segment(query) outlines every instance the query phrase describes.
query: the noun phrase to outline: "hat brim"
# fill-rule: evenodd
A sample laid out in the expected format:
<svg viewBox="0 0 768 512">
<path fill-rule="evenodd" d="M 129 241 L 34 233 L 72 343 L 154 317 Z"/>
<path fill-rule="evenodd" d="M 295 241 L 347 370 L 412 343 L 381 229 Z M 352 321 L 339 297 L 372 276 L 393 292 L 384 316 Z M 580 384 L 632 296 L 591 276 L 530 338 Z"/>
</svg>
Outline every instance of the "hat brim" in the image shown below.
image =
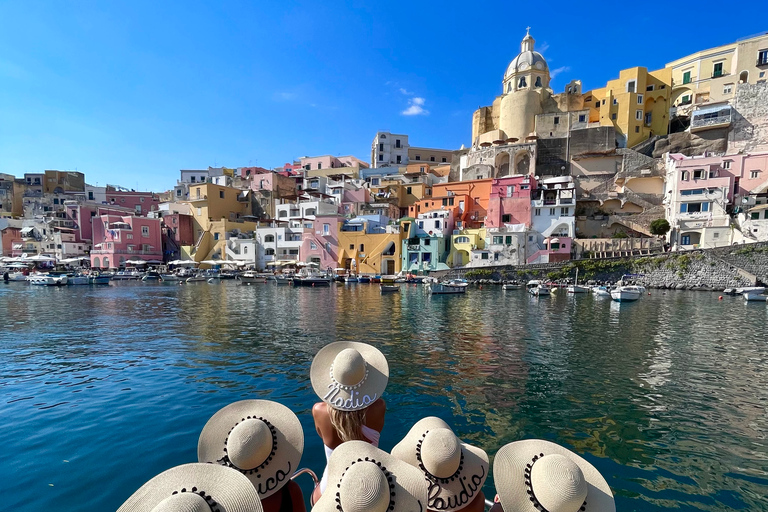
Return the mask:
<svg viewBox="0 0 768 512">
<path fill-rule="evenodd" d="M 573 452 L 557 444 L 543 440 L 522 440 L 505 445 L 495 454 L 493 469 L 496 489 L 501 505 L 505 512 L 538 512 L 534 505 L 529 499 L 525 482 L 525 474 L 526 464 L 530 464 L 534 456 L 541 454 L 548 455 L 557 454 L 566 456 L 578 465 L 584 475 L 588 488 L 586 500 L 585 512 L 615 512 L 615 503 L 610 487 L 602 475 L 587 461 Z"/>
<path fill-rule="evenodd" d="M 389 379 L 389 368 L 386 358 L 381 351 L 374 347 L 365 343 L 355 342 L 334 342 L 320 349 L 314 358 L 310 370 L 310 379 L 314 390 L 318 397 L 335 409 L 345 411 L 353 411 L 365 409 L 383 395 Z M 334 360 L 341 351 L 349 348 L 355 349 L 359 352 L 368 365 L 368 375 L 360 386 L 354 390 L 349 390 L 338 387 L 331 376 L 331 368 Z"/>
<path fill-rule="evenodd" d="M 186 488 L 186 492 L 203 492 L 228 512 L 262 512 L 263 510 L 258 494 L 249 480 L 236 470 L 219 465 L 200 463 L 191 463 L 172 468 L 156 476 L 142 486 L 125 502 L 119 507 L 118 512 L 149 512 L 161 502 L 176 492 Z"/>
<path fill-rule="evenodd" d="M 298 468 L 303 453 L 304 437 L 300 421 L 290 409 L 279 403 L 266 400 L 244 400 L 227 405 L 212 416 L 201 432 L 198 444 L 198 461 L 203 462 L 214 462 L 232 467 L 246 476 L 257 491 L 261 499 L 265 499 L 278 491 L 289 482 L 293 474 Z M 248 417 L 263 418 L 273 426 L 276 446 L 265 465 L 256 469 L 237 468 L 226 462 L 226 440 L 232 428 Z"/>
<path fill-rule="evenodd" d="M 423 472 L 417 451 L 419 442 L 427 431 L 442 428 L 450 429 L 449 425 L 441 419 L 436 417 L 428 417 L 420 420 L 413 426 L 403 440 L 392 449 L 392 455 L 418 469 L 430 483 L 428 506 L 430 510 L 438 510 L 450 512 L 463 508 L 470 504 L 477 494 L 481 491 L 489 472 L 489 459 L 487 453 L 480 448 L 464 443 L 460 443 L 462 451 L 463 460 L 461 468 L 458 473 L 447 479 L 437 478 L 427 475 Z"/>
<path fill-rule="evenodd" d="M 389 512 L 409 512 L 422 511 L 426 512 L 428 496 L 428 483 L 419 470 L 364 441 L 350 441 L 341 444 L 335 449 L 328 462 L 328 485 L 325 492 L 312 508 L 312 512 L 338 512 L 337 505 L 337 491 L 343 475 L 351 465 L 357 462 L 368 461 L 379 463 L 391 474 L 394 494 L 393 503 L 394 507 Z"/>
</svg>

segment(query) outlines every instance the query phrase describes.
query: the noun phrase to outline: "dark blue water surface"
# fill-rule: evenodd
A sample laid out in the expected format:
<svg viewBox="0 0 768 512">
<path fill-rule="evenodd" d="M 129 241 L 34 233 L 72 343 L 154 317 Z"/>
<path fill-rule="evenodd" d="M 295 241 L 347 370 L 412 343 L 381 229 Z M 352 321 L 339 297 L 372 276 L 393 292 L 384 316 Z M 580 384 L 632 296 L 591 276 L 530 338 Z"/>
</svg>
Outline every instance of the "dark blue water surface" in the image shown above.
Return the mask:
<svg viewBox="0 0 768 512">
<path fill-rule="evenodd" d="M 357 284 L 322 289 L 201 283 L 183 286 L 135 283 L 96 287 L 44 288 L 14 283 L 0 286 L 0 482 L 4 482 L 3 503 L 8 509 L 30 511 L 114 510 L 147 479 L 172 466 L 196 460 L 197 437 L 209 417 L 230 402 L 251 398 L 278 400 L 295 411 L 305 428 L 306 443 L 302 466 L 321 472 L 325 463 L 321 442 L 314 430 L 310 412 L 317 399 L 307 379 L 312 357 L 321 346 L 336 340 L 364 341 L 378 346 L 389 359 L 391 375 L 387 391 L 388 415 L 380 446 L 389 451 L 417 419 L 434 414 L 450 422 L 460 437 L 493 455 L 501 445 L 520 439 L 543 438 L 562 444 L 584 456 L 604 474 L 616 497 L 618 511 L 768 509 L 768 333 L 768 307 L 701 292 L 657 292 L 635 303 L 621 304 L 589 296 L 537 298 L 496 288 L 470 289 L 466 296 L 430 297 L 421 286 L 403 286 L 402 293 L 381 296 L 376 285 Z M 299 477 L 306 497 L 312 487 L 309 477 Z M 492 477 L 484 489 L 490 498 L 494 495 Z"/>
</svg>

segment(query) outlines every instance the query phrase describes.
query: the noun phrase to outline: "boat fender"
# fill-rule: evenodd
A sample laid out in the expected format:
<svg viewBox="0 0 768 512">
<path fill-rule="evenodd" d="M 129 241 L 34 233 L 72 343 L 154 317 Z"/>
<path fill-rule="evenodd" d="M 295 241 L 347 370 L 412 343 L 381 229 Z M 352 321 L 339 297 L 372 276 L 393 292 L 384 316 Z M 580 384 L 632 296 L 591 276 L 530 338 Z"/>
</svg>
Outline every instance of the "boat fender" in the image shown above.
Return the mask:
<svg viewBox="0 0 768 512">
<path fill-rule="evenodd" d="M 722 301 L 723 300 L 723 296 L 721 294 L 718 298 L 718 300 Z"/>
</svg>

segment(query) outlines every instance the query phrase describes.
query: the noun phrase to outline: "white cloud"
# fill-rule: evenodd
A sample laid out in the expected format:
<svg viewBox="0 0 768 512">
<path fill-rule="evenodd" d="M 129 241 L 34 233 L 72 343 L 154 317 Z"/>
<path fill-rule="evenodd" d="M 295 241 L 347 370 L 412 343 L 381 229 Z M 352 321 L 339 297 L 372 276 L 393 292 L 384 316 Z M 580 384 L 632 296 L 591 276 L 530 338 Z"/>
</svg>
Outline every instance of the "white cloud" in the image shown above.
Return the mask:
<svg viewBox="0 0 768 512">
<path fill-rule="evenodd" d="M 399 92 L 404 95 L 410 96 L 413 95 L 413 92 L 411 92 L 401 87 L 400 89 L 399 87 Z"/>
<path fill-rule="evenodd" d="M 537 48 L 534 49 L 543 55 L 550 47 L 548 43 L 544 42 Z"/>
<path fill-rule="evenodd" d="M 570 67 L 568 66 L 564 66 L 560 67 L 550 71 L 550 78 L 553 79 L 557 77 L 560 73 L 570 71 Z"/>
<path fill-rule="evenodd" d="M 401 112 L 402 115 L 410 116 L 419 115 L 427 115 L 430 113 L 422 107 L 425 103 L 425 99 L 420 97 L 414 97 L 409 100 L 409 105 L 407 109 Z"/>
</svg>

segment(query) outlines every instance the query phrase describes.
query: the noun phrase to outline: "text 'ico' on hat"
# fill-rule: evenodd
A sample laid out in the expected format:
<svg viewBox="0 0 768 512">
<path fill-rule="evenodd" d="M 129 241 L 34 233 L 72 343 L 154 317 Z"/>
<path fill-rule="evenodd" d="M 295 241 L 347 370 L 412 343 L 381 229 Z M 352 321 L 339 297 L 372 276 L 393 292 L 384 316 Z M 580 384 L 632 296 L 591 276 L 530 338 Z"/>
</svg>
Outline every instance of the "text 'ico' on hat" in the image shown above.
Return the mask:
<svg viewBox="0 0 768 512">
<path fill-rule="evenodd" d="M 615 512 L 615 505 L 613 496 L 609 486 L 597 469 L 581 457 L 567 449 L 549 441 L 541 440 L 523 440 L 504 445 L 497 453 L 494 460 L 494 479 L 499 500 L 505 512 Z"/>
<path fill-rule="evenodd" d="M 328 487 L 313 508 L 312 512 L 426 512 L 428 487 L 424 477 L 419 470 L 364 441 L 350 441 L 341 444 L 333 452 L 328 463 Z"/>
<path fill-rule="evenodd" d="M 198 443 L 198 461 L 203 462 L 215 462 L 236 469 L 247 477 L 256 489 L 260 498 L 264 499 L 274 494 L 290 481 L 293 474 L 297 469 L 303 453 L 304 441 L 303 431 L 300 422 L 294 413 L 284 405 L 269 400 L 243 400 L 231 404 L 223 408 L 213 415 L 203 428 Z"/>
<path fill-rule="evenodd" d="M 366 408 L 382 396 L 389 378 L 389 368 L 385 356 L 376 348 L 368 344 L 356 342 L 335 342 L 324 347 L 318 352 L 313 360 L 310 371 L 310 379 L 315 393 L 325 402 L 335 409 L 343 411 L 354 411 Z"/>
<path fill-rule="evenodd" d="M 117 512 L 262 512 L 262 506 L 256 490 L 247 478 L 235 470 L 219 465 L 199 463 L 191 463 L 172 468 L 156 476 L 142 486 L 119 508 Z"/>
<path fill-rule="evenodd" d="M 438 417 L 427 417 L 417 422 L 400 443 L 393 448 L 392 455 L 420 469 L 429 482 L 428 509 L 449 512 L 463 508 L 470 504 L 481 490 L 488 475 L 489 460 L 485 450 L 461 442 L 446 423 Z"/>
</svg>

